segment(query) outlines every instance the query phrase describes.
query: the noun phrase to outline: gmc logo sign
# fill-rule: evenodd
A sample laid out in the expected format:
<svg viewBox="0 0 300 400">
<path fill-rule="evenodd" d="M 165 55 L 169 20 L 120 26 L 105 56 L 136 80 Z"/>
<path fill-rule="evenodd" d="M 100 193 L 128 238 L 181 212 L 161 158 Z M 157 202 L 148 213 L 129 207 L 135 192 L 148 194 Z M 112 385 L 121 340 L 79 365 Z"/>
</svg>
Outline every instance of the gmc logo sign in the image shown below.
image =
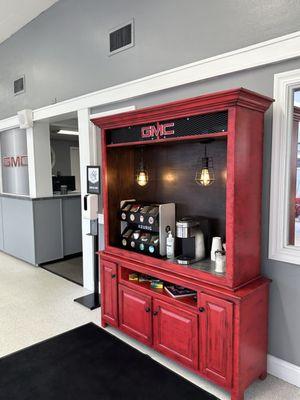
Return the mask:
<svg viewBox="0 0 300 400">
<path fill-rule="evenodd" d="M 3 166 L 6 167 L 21 167 L 28 166 L 28 156 L 26 155 L 21 155 L 17 156 L 3 157 Z"/>
<path fill-rule="evenodd" d="M 160 137 L 163 136 L 172 135 L 176 132 L 175 131 L 171 129 L 169 129 L 174 127 L 174 123 L 170 123 L 160 124 L 159 121 L 156 125 L 152 125 L 144 127 L 141 128 L 141 137 L 144 138 Z"/>
</svg>

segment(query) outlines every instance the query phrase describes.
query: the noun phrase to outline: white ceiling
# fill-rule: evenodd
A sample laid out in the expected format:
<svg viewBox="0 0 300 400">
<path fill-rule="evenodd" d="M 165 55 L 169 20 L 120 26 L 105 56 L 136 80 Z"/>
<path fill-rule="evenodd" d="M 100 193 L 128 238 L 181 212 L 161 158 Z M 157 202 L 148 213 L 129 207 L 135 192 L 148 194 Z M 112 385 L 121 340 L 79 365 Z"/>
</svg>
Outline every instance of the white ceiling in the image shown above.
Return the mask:
<svg viewBox="0 0 300 400">
<path fill-rule="evenodd" d="M 59 0 L 0 0 L 0 44 L 24 26 L 35 18 L 45 10 L 46 10 Z"/>
</svg>

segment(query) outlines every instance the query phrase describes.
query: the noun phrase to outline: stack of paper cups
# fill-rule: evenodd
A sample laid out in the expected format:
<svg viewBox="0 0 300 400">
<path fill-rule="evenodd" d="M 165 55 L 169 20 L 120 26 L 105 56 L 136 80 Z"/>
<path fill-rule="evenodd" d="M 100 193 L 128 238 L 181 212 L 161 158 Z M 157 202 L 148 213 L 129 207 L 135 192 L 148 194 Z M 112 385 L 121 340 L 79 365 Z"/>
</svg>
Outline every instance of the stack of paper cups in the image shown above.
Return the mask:
<svg viewBox="0 0 300 400">
<path fill-rule="evenodd" d="M 213 237 L 212 241 L 211 254 L 211 260 L 214 261 L 215 261 L 215 252 L 219 250 L 220 251 L 222 251 L 222 242 L 221 237 Z"/>
</svg>

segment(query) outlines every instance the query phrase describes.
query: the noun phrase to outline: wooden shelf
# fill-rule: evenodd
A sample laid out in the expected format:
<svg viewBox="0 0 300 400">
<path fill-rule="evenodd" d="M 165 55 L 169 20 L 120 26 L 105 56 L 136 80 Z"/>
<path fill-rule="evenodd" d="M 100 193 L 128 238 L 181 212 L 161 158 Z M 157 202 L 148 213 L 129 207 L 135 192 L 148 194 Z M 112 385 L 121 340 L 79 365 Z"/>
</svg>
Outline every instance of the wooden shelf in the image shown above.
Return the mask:
<svg viewBox="0 0 300 400">
<path fill-rule="evenodd" d="M 155 293 L 155 296 L 163 300 L 179 303 L 195 310 L 197 307 L 197 294 L 194 296 L 178 298 L 174 298 L 167 293 L 164 289 L 159 289 L 151 288 L 150 282 L 146 282 L 132 281 L 128 279 L 128 273 L 135 273 L 135 271 L 125 269 L 122 273 L 122 279 L 121 277 L 120 282 L 134 289 L 138 289 L 144 293 Z M 167 282 L 170 283 L 172 282 Z"/>
</svg>

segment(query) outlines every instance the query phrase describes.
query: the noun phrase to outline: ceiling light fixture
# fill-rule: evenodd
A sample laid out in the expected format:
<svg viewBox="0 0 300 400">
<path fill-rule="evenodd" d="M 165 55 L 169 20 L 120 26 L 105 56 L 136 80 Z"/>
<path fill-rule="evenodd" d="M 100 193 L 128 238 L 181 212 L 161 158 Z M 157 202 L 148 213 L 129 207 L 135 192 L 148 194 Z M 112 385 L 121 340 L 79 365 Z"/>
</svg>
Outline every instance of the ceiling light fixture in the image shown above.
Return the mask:
<svg viewBox="0 0 300 400">
<path fill-rule="evenodd" d="M 149 180 L 148 173 L 144 166 L 143 150 L 143 146 L 141 149 L 140 158 L 141 156 L 139 166 L 136 176 L 136 181 L 138 185 L 142 187 L 147 185 Z"/>
<path fill-rule="evenodd" d="M 60 134 L 69 135 L 79 135 L 79 132 L 78 131 L 64 130 L 60 130 L 56 133 Z"/>
<path fill-rule="evenodd" d="M 213 158 L 207 156 L 207 152 L 206 145 L 207 141 L 206 141 L 204 146 L 204 157 L 202 157 L 201 165 L 201 169 L 197 169 L 195 176 L 195 180 L 198 185 L 207 186 L 211 185 L 215 182 L 215 178 L 213 162 Z"/>
</svg>

